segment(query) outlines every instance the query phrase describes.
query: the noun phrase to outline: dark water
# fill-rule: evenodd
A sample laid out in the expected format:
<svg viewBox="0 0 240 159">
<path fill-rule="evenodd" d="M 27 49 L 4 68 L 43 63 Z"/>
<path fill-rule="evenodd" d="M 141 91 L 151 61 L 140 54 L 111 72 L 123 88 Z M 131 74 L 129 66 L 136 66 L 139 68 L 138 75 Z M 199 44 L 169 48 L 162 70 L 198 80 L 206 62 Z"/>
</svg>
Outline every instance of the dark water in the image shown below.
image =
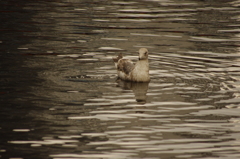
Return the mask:
<svg viewBox="0 0 240 159">
<path fill-rule="evenodd" d="M 217 1 L 181 0 L 104 1 L 77 1 L 73 0 L 63 1 L 12 1 L 0 2 L 1 23 L 0 30 L 0 124 L 0 157 L 13 159 L 44 158 L 64 159 L 89 158 L 146 158 L 150 159 L 159 158 L 240 158 L 240 44 L 240 18 L 239 1 L 221 0 Z M 137 60 L 137 50 L 142 47 L 147 47 L 150 53 L 150 65 L 151 83 L 129 83 L 116 81 L 116 71 L 111 58 L 121 52 L 130 59 Z"/>
</svg>

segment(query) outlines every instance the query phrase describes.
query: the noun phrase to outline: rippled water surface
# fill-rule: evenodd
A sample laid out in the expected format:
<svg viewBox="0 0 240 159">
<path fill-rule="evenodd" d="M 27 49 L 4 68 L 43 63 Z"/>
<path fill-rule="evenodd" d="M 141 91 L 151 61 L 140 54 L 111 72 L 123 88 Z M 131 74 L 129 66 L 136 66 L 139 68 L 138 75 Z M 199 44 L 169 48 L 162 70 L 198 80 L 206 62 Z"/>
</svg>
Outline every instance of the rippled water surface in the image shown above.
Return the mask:
<svg viewBox="0 0 240 159">
<path fill-rule="evenodd" d="M 0 87 L 0 99 L 1 103 L 0 112 L 0 158 L 23 159 L 32 158 L 72 159 L 79 158 L 146 158 L 150 159 L 165 158 L 240 158 L 240 47 L 239 43 L 240 39 L 240 1 L 236 0 L 205 1 L 195 0 L 150 0 L 128 1 L 80 1 L 72 0 L 50 1 L 17 1 L 0 2 L 0 8 L 2 23 L 0 29 Z M 134 83 L 117 81 L 116 70 L 111 58 L 121 53 L 136 62 L 138 51 L 140 47 L 147 47 L 150 53 L 149 58 L 151 83 Z"/>
</svg>

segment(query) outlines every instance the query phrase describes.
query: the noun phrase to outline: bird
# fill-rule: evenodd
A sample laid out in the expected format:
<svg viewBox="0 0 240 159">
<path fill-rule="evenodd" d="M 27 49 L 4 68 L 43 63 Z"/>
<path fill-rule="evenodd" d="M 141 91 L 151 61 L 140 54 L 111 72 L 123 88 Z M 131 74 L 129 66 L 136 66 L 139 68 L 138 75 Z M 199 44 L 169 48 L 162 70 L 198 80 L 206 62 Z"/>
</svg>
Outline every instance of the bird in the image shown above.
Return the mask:
<svg viewBox="0 0 240 159">
<path fill-rule="evenodd" d="M 122 80 L 126 81 L 139 82 L 149 82 L 150 80 L 149 72 L 148 53 L 149 53 L 147 49 L 145 48 L 140 48 L 139 51 L 139 60 L 138 60 L 135 65 L 130 59 L 124 59 L 122 53 L 119 53 L 119 54 L 116 58 L 112 58 L 114 62 L 117 69 L 117 73 L 119 78 Z"/>
</svg>

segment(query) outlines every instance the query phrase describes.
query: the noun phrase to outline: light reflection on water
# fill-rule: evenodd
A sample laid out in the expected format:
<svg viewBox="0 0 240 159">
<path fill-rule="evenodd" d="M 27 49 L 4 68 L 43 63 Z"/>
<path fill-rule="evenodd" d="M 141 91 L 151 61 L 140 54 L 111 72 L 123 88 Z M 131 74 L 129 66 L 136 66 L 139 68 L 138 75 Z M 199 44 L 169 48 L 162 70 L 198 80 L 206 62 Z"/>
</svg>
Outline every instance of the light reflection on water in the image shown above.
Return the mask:
<svg viewBox="0 0 240 159">
<path fill-rule="evenodd" d="M 62 2 L 45 2 L 51 4 L 52 8 L 45 4 L 43 8 L 37 9 L 37 14 L 33 15 L 32 20 L 41 31 L 26 33 L 26 36 L 32 37 L 31 42 L 18 48 L 22 55 L 36 55 L 26 60 L 25 65 L 29 68 L 45 68 L 38 72 L 38 78 L 43 79 L 43 83 L 31 87 L 30 97 L 26 97 L 36 109 L 32 108 L 27 115 L 33 118 L 33 126 L 21 128 L 21 123 L 10 132 L 17 136 L 21 133 L 27 135 L 20 138 L 8 138 L 8 146 L 16 148 L 25 145 L 23 149 L 14 156 L 10 149 L 1 149 L 2 156 L 17 157 L 27 156 L 26 151 L 42 152 L 45 157 L 56 158 L 198 158 L 202 157 L 217 158 L 239 158 L 239 86 L 239 36 L 237 12 L 238 12 L 237 3 L 213 2 L 209 4 L 193 1 L 169 1 L 147 1 L 127 2 L 123 1 L 79 2 L 72 1 Z M 116 80 L 116 71 L 111 58 L 121 52 L 127 57 L 136 61 L 137 57 L 137 50 L 141 47 L 148 47 L 150 54 L 150 65 L 151 83 L 131 83 Z M 36 2 L 25 5 L 25 10 L 36 10 L 41 4 Z"/>
</svg>

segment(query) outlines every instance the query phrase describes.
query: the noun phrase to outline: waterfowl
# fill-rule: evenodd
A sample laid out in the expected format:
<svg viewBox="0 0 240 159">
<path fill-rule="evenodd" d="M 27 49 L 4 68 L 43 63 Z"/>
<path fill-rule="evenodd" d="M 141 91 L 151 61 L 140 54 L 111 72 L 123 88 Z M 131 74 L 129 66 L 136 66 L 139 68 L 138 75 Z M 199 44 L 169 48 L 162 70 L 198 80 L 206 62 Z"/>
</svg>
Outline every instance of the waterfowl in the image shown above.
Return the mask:
<svg viewBox="0 0 240 159">
<path fill-rule="evenodd" d="M 150 81 L 149 70 L 148 55 L 148 51 L 146 48 L 142 48 L 140 49 L 139 50 L 139 60 L 138 60 L 135 65 L 130 59 L 123 59 L 122 53 L 121 53 L 117 56 L 119 57 L 113 58 L 113 60 L 117 69 L 117 73 L 119 78 L 126 81 L 141 82 L 148 82 Z"/>
</svg>

